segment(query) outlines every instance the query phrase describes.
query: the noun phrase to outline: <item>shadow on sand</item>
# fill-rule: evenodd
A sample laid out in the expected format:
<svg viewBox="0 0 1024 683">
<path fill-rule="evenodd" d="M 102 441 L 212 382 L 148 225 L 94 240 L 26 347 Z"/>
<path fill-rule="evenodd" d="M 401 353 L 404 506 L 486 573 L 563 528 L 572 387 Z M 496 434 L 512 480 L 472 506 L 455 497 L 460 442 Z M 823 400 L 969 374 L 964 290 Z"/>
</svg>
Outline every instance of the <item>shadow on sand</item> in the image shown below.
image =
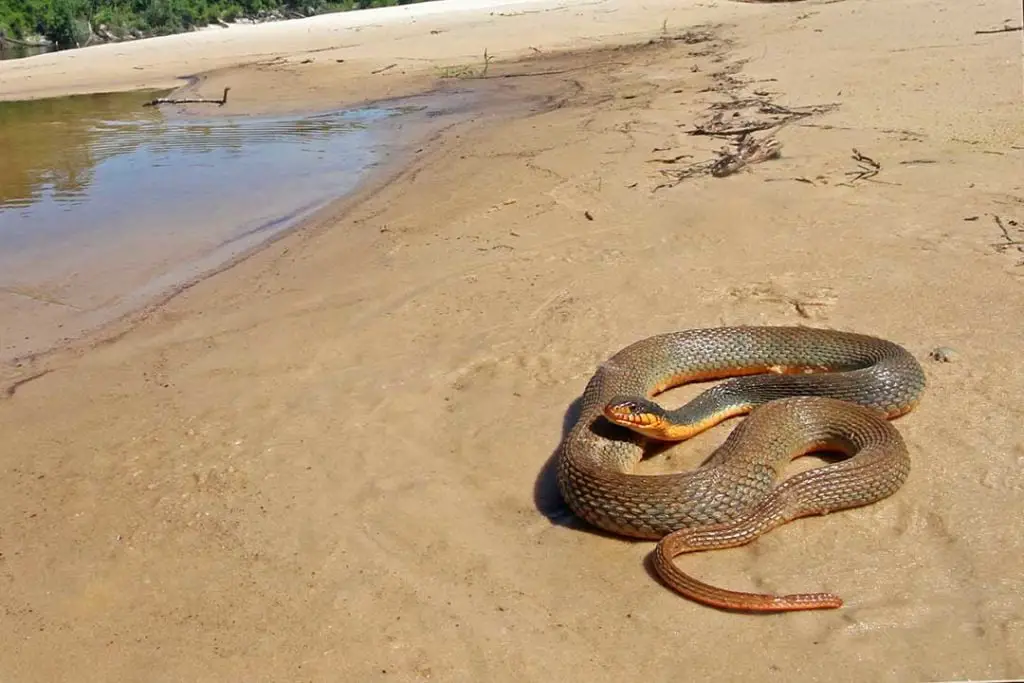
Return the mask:
<svg viewBox="0 0 1024 683">
<path fill-rule="evenodd" d="M 556 477 L 557 464 L 561 445 L 580 417 L 582 396 L 579 396 L 569 405 L 563 417 L 560 439 L 538 474 L 534 489 L 534 503 L 537 510 L 555 525 L 587 532 L 628 542 L 650 542 L 604 531 L 586 522 L 575 515 L 566 503 L 558 487 Z M 630 436 L 627 429 L 599 419 L 591 428 L 601 436 L 612 439 L 625 440 Z M 648 458 L 672 448 L 675 444 L 667 442 L 645 442 L 644 447 L 644 458 Z"/>
</svg>

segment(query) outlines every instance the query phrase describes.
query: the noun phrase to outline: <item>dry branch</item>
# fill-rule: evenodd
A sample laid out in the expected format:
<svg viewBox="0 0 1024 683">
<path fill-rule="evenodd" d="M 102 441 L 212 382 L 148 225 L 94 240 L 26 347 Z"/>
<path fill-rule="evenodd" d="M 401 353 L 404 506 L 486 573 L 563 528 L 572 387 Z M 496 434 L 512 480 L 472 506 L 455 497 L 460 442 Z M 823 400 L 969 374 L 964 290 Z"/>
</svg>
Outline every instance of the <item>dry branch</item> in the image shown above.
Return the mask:
<svg viewBox="0 0 1024 683">
<path fill-rule="evenodd" d="M 758 140 L 744 135 L 737 142 L 737 148 L 735 152 L 724 150 L 720 153 L 720 158 L 713 163 L 710 169 L 711 176 L 722 178 L 737 172 L 746 166 L 771 159 L 778 158 L 781 152 L 781 143 L 775 138 L 771 136 Z"/>
<path fill-rule="evenodd" d="M 794 121 L 833 110 L 838 106 L 834 104 L 792 108 L 787 107 L 758 98 L 744 98 L 712 105 L 712 109 L 717 111 L 703 123 L 696 124 L 687 134 L 694 135 L 726 137 L 733 136 L 744 136 L 752 133 L 786 125 Z M 744 117 L 739 110 L 751 110 Z M 732 115 L 727 120 L 726 111 L 733 111 Z"/>
<path fill-rule="evenodd" d="M 146 103 L 142 106 L 154 106 L 164 104 L 187 104 L 191 103 L 212 104 L 216 104 L 222 107 L 227 101 L 228 93 L 231 88 L 225 87 L 221 99 L 197 98 L 157 98 Z"/>
<path fill-rule="evenodd" d="M 677 185 L 690 178 L 707 173 L 717 178 L 727 177 L 750 165 L 776 158 L 781 154 L 781 143 L 772 135 L 757 139 L 744 134 L 736 142 L 734 150 L 726 147 L 719 151 L 718 158 L 695 163 L 681 169 L 667 169 L 659 172 L 670 180 L 655 186 L 653 191 Z M 669 164 L 668 159 L 651 160 Z M 680 155 L 677 159 L 683 158 L 689 155 Z"/>
<path fill-rule="evenodd" d="M 857 170 L 847 172 L 846 175 L 851 177 L 850 182 L 841 184 L 850 186 L 858 181 L 874 178 L 881 171 L 881 164 L 872 158 L 862 154 L 858 149 L 852 148 L 852 157 L 860 166 Z"/>
<path fill-rule="evenodd" d="M 994 34 L 1020 31 L 1024 30 L 1024 25 L 1020 26 L 1006 26 L 996 29 L 983 29 L 974 31 L 976 35 L 989 34 Z"/>
</svg>

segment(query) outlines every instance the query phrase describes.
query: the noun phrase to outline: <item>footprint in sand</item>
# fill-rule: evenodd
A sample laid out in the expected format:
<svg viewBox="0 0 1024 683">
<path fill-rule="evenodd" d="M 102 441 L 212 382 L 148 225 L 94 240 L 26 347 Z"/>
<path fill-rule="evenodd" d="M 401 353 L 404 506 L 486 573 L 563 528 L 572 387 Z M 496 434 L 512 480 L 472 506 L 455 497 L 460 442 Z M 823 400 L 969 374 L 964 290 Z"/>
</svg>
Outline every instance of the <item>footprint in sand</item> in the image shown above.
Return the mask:
<svg viewBox="0 0 1024 683">
<path fill-rule="evenodd" d="M 812 320 L 826 320 L 838 301 L 838 294 L 831 287 L 787 282 L 789 278 L 784 277 L 732 288 L 727 291 L 730 298 L 739 303 L 773 304 L 788 310 L 792 314 L 803 319 Z"/>
</svg>

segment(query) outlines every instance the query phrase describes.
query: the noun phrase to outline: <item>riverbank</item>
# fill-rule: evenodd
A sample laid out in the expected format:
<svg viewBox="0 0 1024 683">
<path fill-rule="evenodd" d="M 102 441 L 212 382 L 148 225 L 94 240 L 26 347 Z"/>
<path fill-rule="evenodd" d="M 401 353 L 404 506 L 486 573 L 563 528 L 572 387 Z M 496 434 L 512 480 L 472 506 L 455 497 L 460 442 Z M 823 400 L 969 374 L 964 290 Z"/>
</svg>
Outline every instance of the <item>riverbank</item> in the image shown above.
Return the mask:
<svg viewBox="0 0 1024 683">
<path fill-rule="evenodd" d="M 139 312 L 285 234 L 313 214 L 378 181 L 437 132 L 465 120 L 470 111 L 493 114 L 501 105 L 494 92 L 447 89 L 368 106 L 296 115 L 210 115 L 171 116 L 143 104 L 164 93 L 143 91 L 0 103 L 0 145 L 8 153 L 0 170 L 0 369 L 69 343 L 78 344 L 92 333 L 109 334 L 108 324 L 127 315 L 129 323 Z M 526 111 L 532 102 L 523 98 L 516 111 Z"/>
<path fill-rule="evenodd" d="M 283 109 L 305 110 L 404 95 L 427 88 L 439 78 L 483 68 L 485 51 L 494 63 L 562 51 L 638 42 L 699 23 L 724 21 L 765 13 L 765 6 L 730 2 L 712 6 L 655 0 L 640 6 L 617 2 L 552 2 L 545 0 L 445 0 L 437 2 L 338 13 L 270 24 L 246 25 L 86 48 L 0 63 L 0 99 L 19 99 L 122 90 L 175 88 L 189 85 L 189 76 L 215 74 L 231 82 L 230 112 L 279 112 Z M 222 86 L 219 79 L 201 93 L 219 98 Z"/>
<path fill-rule="evenodd" d="M 677 8 L 665 31 L 626 3 L 603 2 L 478 21 L 475 30 L 429 19 L 451 36 L 400 88 L 435 83 L 437 65 L 466 62 L 494 36 L 509 32 L 490 69 L 545 73 L 491 80 L 545 95 L 531 115 L 480 117 L 442 132 L 388 179 L 224 272 L 202 281 L 105 342 L 28 363 L 0 403 L 0 596 L 1 672 L 19 680 L 191 680 L 669 680 L 674 678 L 863 681 L 996 679 L 1024 674 L 1024 590 L 1015 561 L 1024 549 L 1013 520 L 1024 514 L 1020 482 L 1023 376 L 1006 363 L 1018 346 L 1024 279 L 1017 234 L 1024 219 L 1024 146 L 1019 113 L 1019 42 L 1013 34 L 974 34 L 1013 16 L 1004 2 L 941 7 L 922 1 L 851 1 Z M 847 601 L 842 610 L 759 617 L 704 609 L 663 590 L 644 569 L 651 544 L 626 542 L 571 527 L 552 494 L 548 466 L 569 407 L 600 360 L 641 336 L 689 326 L 796 323 L 861 331 L 899 341 L 921 359 L 930 381 L 923 404 L 897 423 L 914 461 L 910 480 L 895 496 L 874 506 L 791 524 L 744 548 L 679 559 L 694 574 L 731 588 L 779 591 L 834 590 Z M 250 75 L 253 111 L 303 106 L 287 96 L 358 101 L 386 91 L 385 71 L 342 82 L 322 63 L 323 90 L 315 93 L 309 53 L 286 55 L 280 69 L 227 63 L 265 48 L 256 44 L 212 49 L 202 89 Z M 726 139 L 693 133 L 759 125 L 790 117 L 774 134 L 782 153 L 721 178 L 707 172 Z M 551 44 L 574 48 L 652 40 L 650 44 L 560 55 L 558 63 L 502 64 L 502 56 L 537 45 L 553 20 L 574 33 Z M 729 423 L 644 466 L 651 471 L 693 466 L 731 430 Z M 107 88 L 175 72 L 139 55 L 152 70 L 132 81 L 119 69 L 89 82 Z M 366 27 L 361 39 L 383 68 L 391 27 Z M 389 44 L 409 64 L 424 37 Z M 52 69 L 52 80 L 36 92 L 77 81 Z M 195 67 L 205 60 L 198 50 L 174 58 Z M 952 347 L 951 363 L 930 359 L 936 347 Z"/>
</svg>

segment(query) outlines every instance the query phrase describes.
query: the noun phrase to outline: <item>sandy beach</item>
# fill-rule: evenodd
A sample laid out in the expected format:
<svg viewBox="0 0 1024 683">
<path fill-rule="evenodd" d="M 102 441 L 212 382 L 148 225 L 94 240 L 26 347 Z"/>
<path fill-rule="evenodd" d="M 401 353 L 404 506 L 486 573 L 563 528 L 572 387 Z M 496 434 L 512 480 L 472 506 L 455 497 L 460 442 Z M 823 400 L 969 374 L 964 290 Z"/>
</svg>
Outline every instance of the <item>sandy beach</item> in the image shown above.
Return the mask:
<svg viewBox="0 0 1024 683">
<path fill-rule="evenodd" d="M 494 97 L 475 117 L 431 136 L 417 153 L 281 239 L 150 309 L 61 349 L 0 368 L 0 676 L 16 681 L 899 681 L 1003 680 L 1024 678 L 1024 539 L 1024 428 L 1021 314 L 1024 309 L 1024 130 L 1021 32 L 1019 3 L 849 0 L 756 3 L 596 0 L 588 2 L 457 3 L 450 13 L 410 6 L 109 45 L 0 63 L 0 98 L 12 99 L 159 86 L 211 97 L 232 86 L 226 113 L 309 111 L 444 88 L 480 89 Z M 645 563 L 653 545 L 600 535 L 575 522 L 556 494 L 550 464 L 571 407 L 599 362 L 636 339 L 671 330 L 741 324 L 801 324 L 874 334 L 902 344 L 922 362 L 929 385 L 918 409 L 894 422 L 911 450 L 912 475 L 897 494 L 872 506 L 793 522 L 742 548 L 679 558 L 693 575 L 733 589 L 777 592 L 832 591 L 846 600 L 840 610 L 757 616 L 715 610 L 681 598 L 660 585 Z M 694 133 L 730 124 L 759 128 L 753 136 L 775 135 L 781 155 L 718 178 L 706 171 L 730 139 Z M 642 465 L 647 472 L 697 467 L 737 424 L 732 420 Z M 663 397 L 677 406 L 696 388 Z M 208 113 L 192 104 L 169 114 Z"/>
</svg>

